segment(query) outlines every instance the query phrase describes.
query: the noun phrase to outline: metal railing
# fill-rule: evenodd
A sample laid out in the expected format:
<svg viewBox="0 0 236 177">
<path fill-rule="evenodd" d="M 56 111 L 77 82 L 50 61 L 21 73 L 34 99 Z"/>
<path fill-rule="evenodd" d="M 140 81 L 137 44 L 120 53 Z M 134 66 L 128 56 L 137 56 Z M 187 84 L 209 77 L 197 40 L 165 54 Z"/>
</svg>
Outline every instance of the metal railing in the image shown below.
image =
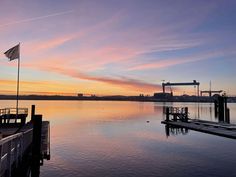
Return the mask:
<svg viewBox="0 0 236 177">
<path fill-rule="evenodd" d="M 32 143 L 33 129 L 30 129 L 24 132 L 15 134 L 7 137 L 0 140 L 0 177 L 10 177 L 11 175 L 11 171 L 13 166 L 17 167 L 19 163 L 22 159 L 23 155 Z"/>
<path fill-rule="evenodd" d="M 0 109 L 0 113 L 1 117 L 2 115 L 11 114 L 16 114 L 17 112 L 17 108 L 3 108 L 5 109 Z M 28 114 L 28 108 L 18 108 L 18 114 Z"/>
<path fill-rule="evenodd" d="M 189 117 L 188 107 L 166 107 L 165 111 L 166 117 L 166 121 L 169 121 L 170 120 L 170 116 L 172 116 L 173 119 L 171 119 L 175 121 L 179 120 L 184 121 L 188 121 Z"/>
<path fill-rule="evenodd" d="M 169 107 L 169 113 L 174 113 L 185 114 L 186 112 L 186 108 L 184 107 Z"/>
<path fill-rule="evenodd" d="M 3 108 L 5 109 L 0 109 L 0 124 L 18 123 L 25 124 L 26 118 L 28 115 L 28 108 L 18 108 L 18 115 L 17 112 L 17 108 Z"/>
</svg>

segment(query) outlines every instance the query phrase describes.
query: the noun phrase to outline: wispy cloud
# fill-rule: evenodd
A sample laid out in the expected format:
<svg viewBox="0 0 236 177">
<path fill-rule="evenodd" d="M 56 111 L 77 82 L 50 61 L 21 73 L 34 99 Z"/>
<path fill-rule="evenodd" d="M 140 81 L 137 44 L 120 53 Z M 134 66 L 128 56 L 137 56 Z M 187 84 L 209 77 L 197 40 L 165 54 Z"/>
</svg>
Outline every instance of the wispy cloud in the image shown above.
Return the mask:
<svg viewBox="0 0 236 177">
<path fill-rule="evenodd" d="M 84 71 L 93 71 L 104 68 L 107 64 L 125 63 L 133 62 L 133 59 L 150 52 L 158 52 L 178 50 L 190 48 L 197 46 L 204 42 L 205 38 L 201 38 L 201 36 L 193 34 L 193 35 L 188 34 L 183 36 L 172 32 L 175 30 L 179 28 L 179 27 L 173 24 L 171 25 L 161 26 L 156 29 L 150 28 L 147 26 L 140 28 L 129 28 L 125 27 L 124 30 L 118 31 L 116 30 L 124 21 L 127 14 L 122 11 L 118 11 L 110 17 L 91 26 L 83 27 L 78 30 L 78 32 L 56 36 L 52 38 L 41 40 L 34 40 L 27 42 L 23 45 L 24 56 L 31 58 L 35 58 L 35 61 L 31 61 L 37 63 L 40 61 L 44 61 L 43 58 L 47 58 L 47 63 L 54 62 L 57 56 L 54 51 L 57 47 L 69 42 L 76 42 L 80 41 L 79 46 L 75 47 L 73 43 L 71 43 L 71 49 L 63 50 L 63 54 L 59 51 L 56 52 L 61 54 L 58 58 L 60 61 L 63 55 L 64 63 L 73 63 L 80 66 Z M 48 55 L 49 50 L 51 50 L 55 53 L 53 54 Z M 60 15 L 59 14 L 51 14 L 53 15 Z M 64 13 L 71 12 L 69 11 Z"/>
<path fill-rule="evenodd" d="M 44 67 L 40 67 L 40 70 L 51 72 L 56 72 L 54 73 L 60 74 L 81 80 L 85 80 L 98 82 L 112 85 L 118 87 L 122 88 L 131 89 L 135 91 L 142 91 L 146 93 L 155 91 L 157 90 L 161 90 L 161 86 L 158 84 L 154 84 L 146 82 L 141 80 L 125 77 L 121 77 L 117 78 L 102 76 L 95 76 L 80 72 L 77 70 L 70 68 L 65 68 L 53 66 L 42 66 Z M 27 65 L 26 67 L 30 67 L 31 68 L 36 66 L 31 66 Z"/>
<path fill-rule="evenodd" d="M 77 38 L 77 35 L 75 34 L 70 34 L 72 35 L 61 36 L 45 40 L 33 40 L 29 42 L 22 44 L 23 49 L 22 53 L 23 51 L 28 57 L 31 56 L 38 56 L 36 55 L 41 54 L 56 48 L 68 42 Z"/>
<path fill-rule="evenodd" d="M 233 55 L 231 54 L 235 55 L 236 53 L 234 50 L 230 50 L 226 49 L 225 50 L 215 51 L 208 51 L 204 53 L 201 53 L 193 54 L 181 57 L 166 58 L 155 62 L 145 63 L 130 67 L 128 70 L 142 70 L 153 69 L 162 68 L 166 68 L 181 64 L 195 62 L 205 60 L 213 59 L 217 57 L 223 57 Z"/>
<path fill-rule="evenodd" d="M 116 31 L 116 27 L 120 25 L 126 16 L 121 13 L 117 13 L 109 18 L 91 26 L 79 29 L 79 32 L 65 35 L 43 41 L 35 41 L 31 46 L 32 42 L 27 43 L 25 48 L 29 49 L 25 52 L 37 56 L 38 52 L 42 58 L 42 53 L 51 49 L 53 49 L 60 45 L 72 40 L 76 41 L 80 41 L 79 46 L 64 51 L 65 61 L 68 62 L 68 58 L 85 70 L 96 70 L 102 68 L 108 64 L 113 63 L 112 64 L 133 61 L 132 59 L 151 52 L 158 52 L 180 50 L 195 47 L 205 42 L 205 36 L 203 37 L 195 34 L 181 35 L 173 33 L 174 30 L 180 28 L 173 25 L 161 26 L 156 29 L 143 26 L 141 29 L 137 28 L 126 28 L 121 31 Z M 50 58 L 46 57 L 50 60 Z"/>
<path fill-rule="evenodd" d="M 125 77 L 120 78 L 116 78 L 101 76 L 103 77 L 89 75 L 84 73 L 82 73 L 72 69 L 68 69 L 52 68 L 48 68 L 51 72 L 52 70 L 64 75 L 70 76 L 74 78 L 85 80 L 100 82 L 101 82 L 113 85 L 120 87 L 125 87 L 129 89 L 138 90 L 148 92 L 156 91 L 161 89 L 161 86 L 157 84 L 153 84 L 149 83 L 139 80 Z"/>
<path fill-rule="evenodd" d="M 59 12 L 46 15 L 35 17 L 24 19 L 20 20 L 16 20 L 8 23 L 2 24 L 0 24 L 0 28 L 6 27 L 12 25 L 25 23 L 34 21 L 41 20 L 53 17 L 58 16 L 69 14 L 74 12 L 73 10 L 69 10 L 67 11 Z"/>
</svg>

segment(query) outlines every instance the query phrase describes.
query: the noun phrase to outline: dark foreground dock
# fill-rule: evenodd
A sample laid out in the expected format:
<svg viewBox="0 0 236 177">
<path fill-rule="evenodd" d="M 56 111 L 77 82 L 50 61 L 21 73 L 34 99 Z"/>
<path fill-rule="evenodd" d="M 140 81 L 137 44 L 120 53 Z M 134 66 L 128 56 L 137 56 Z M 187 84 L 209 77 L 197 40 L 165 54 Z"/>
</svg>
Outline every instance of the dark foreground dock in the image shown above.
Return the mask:
<svg viewBox="0 0 236 177">
<path fill-rule="evenodd" d="M 169 127 L 174 128 L 182 128 L 189 129 L 197 131 L 215 135 L 229 138 L 234 139 L 236 139 L 236 125 L 234 124 L 230 124 L 228 120 L 227 124 L 226 122 L 216 122 L 200 120 L 192 119 L 189 118 L 188 108 L 187 107 L 183 108 L 171 107 L 167 107 L 165 111 L 166 116 L 166 120 L 161 122 Z"/>
<path fill-rule="evenodd" d="M 43 165 L 43 159 L 50 160 L 50 123 L 47 121 L 42 121 L 42 115 L 35 115 L 35 107 L 36 106 L 32 105 L 31 117 L 30 121 L 26 123 L 26 118 L 28 114 L 28 109 L 24 109 L 24 112 L 16 115 L 12 112 L 13 108 L 9 109 L 3 109 L 8 111 L 1 111 L 0 114 L 0 163 L 0 177 L 13 177 L 17 176 L 28 177 L 38 177 L 40 172 L 40 166 Z"/>
</svg>

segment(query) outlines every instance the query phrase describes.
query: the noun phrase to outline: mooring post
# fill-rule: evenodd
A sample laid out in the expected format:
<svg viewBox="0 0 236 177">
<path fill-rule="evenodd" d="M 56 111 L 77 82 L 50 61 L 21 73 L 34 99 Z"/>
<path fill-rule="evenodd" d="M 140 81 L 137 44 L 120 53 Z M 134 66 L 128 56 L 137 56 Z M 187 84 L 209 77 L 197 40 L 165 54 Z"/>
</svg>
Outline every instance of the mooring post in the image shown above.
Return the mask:
<svg viewBox="0 0 236 177">
<path fill-rule="evenodd" d="M 215 117 L 218 117 L 218 104 L 217 100 L 214 100 L 214 107 L 215 113 Z"/>
<path fill-rule="evenodd" d="M 223 120 L 227 122 L 226 120 L 227 118 L 227 97 L 226 96 L 222 97 L 224 98 L 224 112 L 225 120 Z"/>
<path fill-rule="evenodd" d="M 225 113 L 224 108 L 224 97 L 222 96 L 220 96 L 218 97 L 219 101 L 219 121 L 224 121 L 224 117 Z"/>
<path fill-rule="evenodd" d="M 35 105 L 32 105 L 31 108 L 31 121 L 33 121 L 33 118 L 35 114 Z"/>
<path fill-rule="evenodd" d="M 185 107 L 185 121 L 188 122 L 188 107 Z"/>
<path fill-rule="evenodd" d="M 33 120 L 33 136 L 32 147 L 32 151 L 33 155 L 40 155 L 41 147 L 41 139 L 42 123 L 42 115 L 34 115 Z"/>
<path fill-rule="evenodd" d="M 169 119 L 169 107 L 166 107 L 166 120 L 168 123 Z"/>
<path fill-rule="evenodd" d="M 34 115 L 33 118 L 33 133 L 32 150 L 32 163 L 31 170 L 32 176 L 37 177 L 39 176 L 40 165 L 41 151 L 41 141 L 42 123 L 42 115 Z"/>
<path fill-rule="evenodd" d="M 32 152 L 33 156 L 40 156 L 41 146 L 41 140 L 42 124 L 42 115 L 34 115 L 33 122 L 33 135 L 32 148 Z"/>
<path fill-rule="evenodd" d="M 229 123 L 230 123 L 230 109 L 228 107 L 226 110 L 226 122 Z"/>
</svg>

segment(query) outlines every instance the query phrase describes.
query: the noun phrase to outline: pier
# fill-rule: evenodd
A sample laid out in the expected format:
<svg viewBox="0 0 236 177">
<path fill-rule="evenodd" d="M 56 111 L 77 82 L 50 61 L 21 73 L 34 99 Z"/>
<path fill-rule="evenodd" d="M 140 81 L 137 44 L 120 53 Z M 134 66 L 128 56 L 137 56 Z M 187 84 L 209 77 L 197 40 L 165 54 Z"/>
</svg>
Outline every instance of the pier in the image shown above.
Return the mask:
<svg viewBox="0 0 236 177">
<path fill-rule="evenodd" d="M 31 112 L 31 120 L 25 124 L 26 117 L 28 116 L 28 108 L 19 109 L 17 117 L 14 113 L 14 109 L 12 108 L 1 109 L 1 115 L 0 130 L 1 134 L 0 145 L 0 177 L 7 177 L 23 175 L 27 176 L 24 174 L 29 172 L 27 171 L 31 171 L 31 176 L 37 176 L 39 173 L 39 166 L 43 164 L 44 159 L 50 160 L 50 123 L 47 121 L 42 121 L 42 115 L 35 115 L 35 107 L 33 104 Z"/>
<path fill-rule="evenodd" d="M 223 122 L 215 122 L 202 120 L 190 119 L 188 116 L 187 108 L 179 108 L 167 107 L 166 110 L 166 120 L 162 121 L 162 123 L 167 125 L 169 127 L 185 128 L 201 132 L 215 135 L 229 138 L 234 139 L 236 139 L 236 125 Z"/>
</svg>

